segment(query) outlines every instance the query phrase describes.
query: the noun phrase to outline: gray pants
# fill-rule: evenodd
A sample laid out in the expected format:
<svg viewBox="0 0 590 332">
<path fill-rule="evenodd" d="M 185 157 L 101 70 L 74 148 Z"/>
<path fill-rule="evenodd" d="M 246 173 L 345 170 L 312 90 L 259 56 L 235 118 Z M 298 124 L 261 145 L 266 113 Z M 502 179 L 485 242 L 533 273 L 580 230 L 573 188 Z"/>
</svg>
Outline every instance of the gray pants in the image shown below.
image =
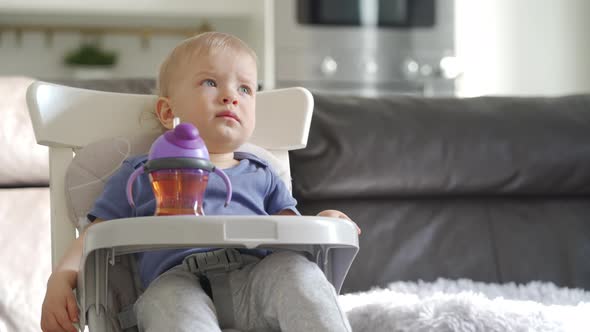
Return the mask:
<svg viewBox="0 0 590 332">
<path fill-rule="evenodd" d="M 229 280 L 233 301 L 236 328 L 242 331 L 351 331 L 347 318 L 338 303 L 335 291 L 317 265 L 299 254 L 286 251 L 271 254 L 259 262 L 249 264 L 240 269 L 230 272 Z M 163 274 L 153 281 L 136 303 L 135 307 L 140 331 L 152 332 L 157 331 L 221 331 L 218 323 L 214 304 L 202 288 L 198 278 L 183 266 L 179 265 Z"/>
</svg>

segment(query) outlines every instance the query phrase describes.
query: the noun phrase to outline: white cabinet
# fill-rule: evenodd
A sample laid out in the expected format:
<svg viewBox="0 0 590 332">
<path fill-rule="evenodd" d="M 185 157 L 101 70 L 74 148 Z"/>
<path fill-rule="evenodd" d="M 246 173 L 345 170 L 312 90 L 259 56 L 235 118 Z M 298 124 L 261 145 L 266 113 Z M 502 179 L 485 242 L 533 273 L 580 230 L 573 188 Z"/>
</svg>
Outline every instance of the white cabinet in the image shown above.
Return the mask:
<svg viewBox="0 0 590 332">
<path fill-rule="evenodd" d="M 116 76 L 121 77 L 151 76 L 160 60 L 166 53 L 161 49 L 170 47 L 178 40 L 187 36 L 181 34 L 172 36 L 166 35 L 168 42 L 155 39 L 147 44 L 142 41 L 156 36 L 164 30 L 174 28 L 196 33 L 205 22 L 215 30 L 232 33 L 243 39 L 257 52 L 259 59 L 259 76 L 265 88 L 274 87 L 274 55 L 272 7 L 274 0 L 57 0 L 0 0 L 0 38 L 3 50 L 0 58 L 13 64 L 10 68 L 0 68 L 0 75 L 23 75 L 54 78 L 63 75 L 63 68 L 59 68 L 64 51 L 59 47 L 74 47 L 84 36 L 81 27 L 96 29 L 103 40 L 106 48 L 110 47 L 117 48 L 121 56 Z M 135 28 L 134 32 L 127 39 L 138 37 L 139 42 L 132 40 L 115 42 L 101 27 L 114 27 Z M 44 63 L 34 61 L 31 56 L 41 53 L 47 55 Z M 152 46 L 140 48 L 139 44 Z"/>
<path fill-rule="evenodd" d="M 166 16 L 173 15 L 197 15 L 221 17 L 244 16 L 255 15 L 262 7 L 264 0 L 213 0 L 135 0 L 131 1 L 111 0 L 87 0 L 83 1 L 77 0 L 0 0 L 0 12 L 4 14 L 16 13 L 37 14 L 46 14 L 57 13 L 61 14 L 76 13 L 100 15 L 106 15 L 110 14 L 117 15 L 161 15 Z"/>
</svg>

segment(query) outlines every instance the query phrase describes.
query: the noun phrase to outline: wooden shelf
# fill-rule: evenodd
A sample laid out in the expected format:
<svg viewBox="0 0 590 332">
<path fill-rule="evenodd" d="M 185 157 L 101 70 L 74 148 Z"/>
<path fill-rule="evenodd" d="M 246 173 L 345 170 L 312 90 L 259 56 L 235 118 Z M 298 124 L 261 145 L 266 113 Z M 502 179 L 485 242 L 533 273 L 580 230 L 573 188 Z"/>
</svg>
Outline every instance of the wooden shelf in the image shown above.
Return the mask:
<svg viewBox="0 0 590 332">
<path fill-rule="evenodd" d="M 82 25 L 64 25 L 42 24 L 0 24 L 0 31 L 14 31 L 18 33 L 37 32 L 43 32 L 47 34 L 74 32 L 86 35 L 134 35 L 142 37 L 147 37 L 155 35 L 178 35 L 186 37 L 192 36 L 201 32 L 213 30 L 204 26 L 184 27 L 177 27 L 140 26 L 134 27 L 116 26 Z"/>
</svg>

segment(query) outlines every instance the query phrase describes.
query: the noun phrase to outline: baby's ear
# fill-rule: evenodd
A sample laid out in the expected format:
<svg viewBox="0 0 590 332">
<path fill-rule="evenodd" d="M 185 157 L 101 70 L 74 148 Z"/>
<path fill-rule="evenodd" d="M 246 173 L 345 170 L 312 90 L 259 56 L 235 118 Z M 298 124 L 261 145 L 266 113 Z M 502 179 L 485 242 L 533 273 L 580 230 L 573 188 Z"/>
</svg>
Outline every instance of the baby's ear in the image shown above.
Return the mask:
<svg viewBox="0 0 590 332">
<path fill-rule="evenodd" d="M 164 97 L 158 97 L 156 104 L 156 114 L 158 118 L 162 125 L 168 129 L 173 129 L 173 124 L 174 114 L 170 105 L 169 99 Z"/>
</svg>

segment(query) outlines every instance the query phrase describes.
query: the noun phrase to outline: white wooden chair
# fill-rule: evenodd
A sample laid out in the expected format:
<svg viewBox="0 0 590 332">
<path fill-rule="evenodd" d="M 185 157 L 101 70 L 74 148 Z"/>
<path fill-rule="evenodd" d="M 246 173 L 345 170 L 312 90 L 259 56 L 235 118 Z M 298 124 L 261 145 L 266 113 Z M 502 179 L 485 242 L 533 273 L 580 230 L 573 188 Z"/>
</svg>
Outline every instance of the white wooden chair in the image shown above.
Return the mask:
<svg viewBox="0 0 590 332">
<path fill-rule="evenodd" d="M 206 247 L 259 247 L 286 248 L 307 251 L 315 260 L 338 292 L 358 249 L 358 236 L 354 223 L 320 217 L 260 216 L 174 216 L 129 218 L 98 224 L 88 230 L 78 278 L 77 294 L 81 313 L 81 328 L 87 323 L 92 332 L 109 330 L 107 277 L 116 257 L 130 253 L 157 248 Z M 150 95 L 124 94 L 74 88 L 38 81 L 28 88 L 27 101 L 37 142 L 49 147 L 50 173 L 52 263 L 54 267 L 76 235 L 77 218 L 89 211 L 72 213 L 78 203 L 69 200 L 66 176 L 77 152 L 81 152 L 91 143 L 115 137 L 129 138 L 156 135 L 160 127 L 156 119 L 145 115 L 152 111 L 156 96 Z M 283 170 L 283 179 L 290 180 L 288 151 L 306 147 L 314 101 L 309 91 L 302 88 L 289 88 L 257 93 L 256 129 L 249 142 L 268 151 Z M 99 160 L 110 157 L 100 155 L 95 158 Z M 190 222 L 199 217 L 199 222 Z M 87 207 L 93 202 L 85 202 Z"/>
</svg>

